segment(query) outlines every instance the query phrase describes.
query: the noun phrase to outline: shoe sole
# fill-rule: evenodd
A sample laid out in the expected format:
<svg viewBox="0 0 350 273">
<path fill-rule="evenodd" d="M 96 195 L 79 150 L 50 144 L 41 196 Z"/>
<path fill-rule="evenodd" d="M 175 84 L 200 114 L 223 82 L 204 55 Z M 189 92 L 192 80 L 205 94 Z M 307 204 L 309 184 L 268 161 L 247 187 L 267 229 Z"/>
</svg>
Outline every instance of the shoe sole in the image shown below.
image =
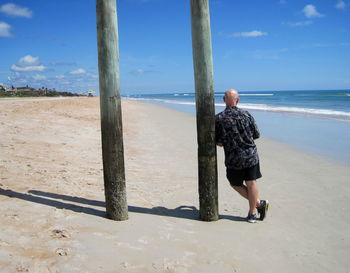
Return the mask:
<svg viewBox="0 0 350 273">
<path fill-rule="evenodd" d="M 261 213 L 260 218 L 261 222 L 262 221 L 266 218 L 267 212 L 269 208 L 269 202 L 268 200 L 264 200 L 266 201 L 265 209 L 264 207 L 263 213 Z"/>
<path fill-rule="evenodd" d="M 249 215 L 247 218 L 247 222 L 252 223 L 256 223 L 258 219 L 256 215 L 255 216 L 254 218 L 249 218 Z"/>
</svg>

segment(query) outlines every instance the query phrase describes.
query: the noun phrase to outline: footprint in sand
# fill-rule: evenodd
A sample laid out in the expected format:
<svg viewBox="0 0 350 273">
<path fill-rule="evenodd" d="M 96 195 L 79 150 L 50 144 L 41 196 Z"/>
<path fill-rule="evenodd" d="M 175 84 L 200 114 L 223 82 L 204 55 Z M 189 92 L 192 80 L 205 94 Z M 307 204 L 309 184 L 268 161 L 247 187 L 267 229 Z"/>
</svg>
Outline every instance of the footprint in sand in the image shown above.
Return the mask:
<svg viewBox="0 0 350 273">
<path fill-rule="evenodd" d="M 68 232 L 65 230 L 55 229 L 51 231 L 51 236 L 54 238 L 60 238 L 58 239 L 65 238 L 70 238 L 70 236 Z"/>
<path fill-rule="evenodd" d="M 18 265 L 16 268 L 16 272 L 29 272 L 29 269 L 21 265 Z"/>
<path fill-rule="evenodd" d="M 11 245 L 7 242 L 0 239 L 0 246 L 4 247 L 7 246 Z"/>
<path fill-rule="evenodd" d="M 68 256 L 69 252 L 69 249 L 65 248 L 57 248 L 55 252 L 60 256 Z"/>
</svg>

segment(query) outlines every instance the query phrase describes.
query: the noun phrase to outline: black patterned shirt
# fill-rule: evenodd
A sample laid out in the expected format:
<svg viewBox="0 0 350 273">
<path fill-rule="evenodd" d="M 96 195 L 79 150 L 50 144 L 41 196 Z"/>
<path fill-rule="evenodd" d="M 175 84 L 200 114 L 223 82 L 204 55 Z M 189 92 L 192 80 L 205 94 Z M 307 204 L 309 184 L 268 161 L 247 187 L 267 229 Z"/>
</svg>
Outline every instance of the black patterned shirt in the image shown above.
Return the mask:
<svg viewBox="0 0 350 273">
<path fill-rule="evenodd" d="M 253 140 L 259 138 L 260 134 L 254 119 L 249 112 L 233 106 L 234 107 L 228 107 L 222 112 L 216 115 L 215 127 L 216 131 L 216 143 L 220 143 L 223 144 L 225 155 L 225 164 L 227 168 L 237 169 L 237 170 L 251 167 L 259 163 L 259 159 L 256 146 Z"/>
</svg>

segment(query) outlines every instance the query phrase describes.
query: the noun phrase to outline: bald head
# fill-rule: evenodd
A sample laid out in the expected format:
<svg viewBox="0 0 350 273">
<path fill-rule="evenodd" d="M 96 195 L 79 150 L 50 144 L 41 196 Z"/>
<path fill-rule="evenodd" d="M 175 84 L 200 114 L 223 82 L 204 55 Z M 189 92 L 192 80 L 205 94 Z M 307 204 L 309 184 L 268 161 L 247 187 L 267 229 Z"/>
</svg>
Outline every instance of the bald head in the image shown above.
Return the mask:
<svg viewBox="0 0 350 273">
<path fill-rule="evenodd" d="M 227 106 L 236 106 L 238 104 L 239 98 L 238 91 L 234 89 L 230 89 L 225 92 L 224 100 Z"/>
</svg>

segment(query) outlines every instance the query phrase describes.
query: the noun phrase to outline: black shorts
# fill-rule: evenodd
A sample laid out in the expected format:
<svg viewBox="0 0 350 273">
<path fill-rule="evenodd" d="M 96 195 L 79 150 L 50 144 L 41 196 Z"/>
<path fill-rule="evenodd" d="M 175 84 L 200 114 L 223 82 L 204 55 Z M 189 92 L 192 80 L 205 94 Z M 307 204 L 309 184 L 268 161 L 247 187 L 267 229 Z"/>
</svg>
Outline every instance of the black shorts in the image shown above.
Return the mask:
<svg viewBox="0 0 350 273">
<path fill-rule="evenodd" d="M 226 174 L 227 178 L 232 186 L 243 186 L 243 182 L 247 180 L 255 180 L 262 177 L 262 175 L 260 171 L 260 167 L 259 162 L 258 164 L 251 167 L 238 170 L 226 168 Z"/>
</svg>

